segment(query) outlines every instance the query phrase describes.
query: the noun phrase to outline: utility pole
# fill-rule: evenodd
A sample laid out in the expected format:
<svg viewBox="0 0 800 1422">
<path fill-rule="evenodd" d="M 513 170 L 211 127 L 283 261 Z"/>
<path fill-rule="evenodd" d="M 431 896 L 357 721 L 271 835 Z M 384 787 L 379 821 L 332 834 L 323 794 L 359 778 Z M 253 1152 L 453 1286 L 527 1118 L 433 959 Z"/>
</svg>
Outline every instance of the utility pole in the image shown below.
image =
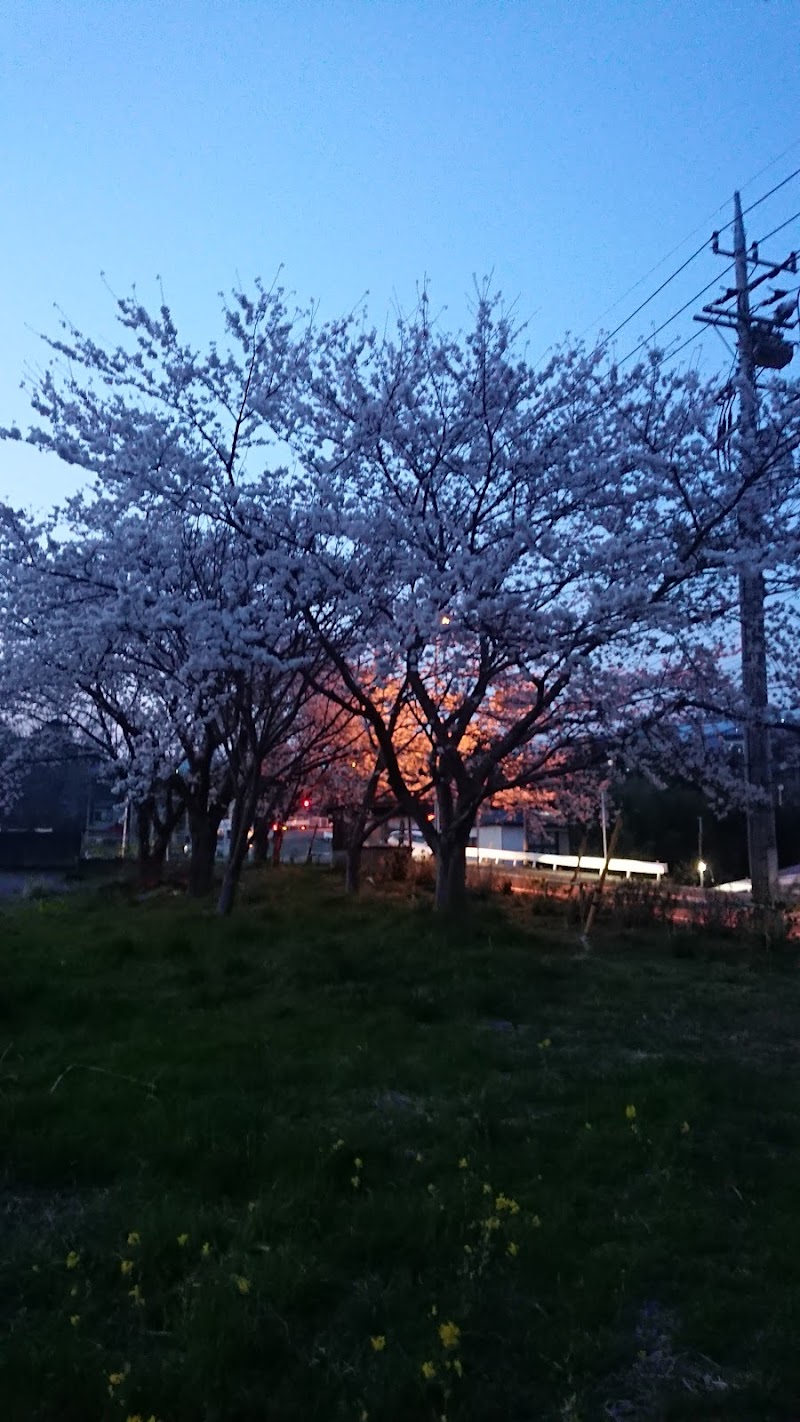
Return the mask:
<svg viewBox="0 0 800 1422">
<path fill-rule="evenodd" d="M 734 259 L 735 285 L 724 296 L 708 304 L 694 319 L 735 331 L 737 340 L 741 495 L 738 510 L 738 529 L 744 561 L 739 579 L 742 685 L 745 708 L 744 742 L 746 783 L 754 795 L 747 809 L 748 849 L 753 904 L 765 907 L 774 901 L 778 880 L 776 831 L 768 708 L 768 688 L 765 619 L 765 583 L 763 571 L 757 566 L 764 521 L 759 504 L 759 420 L 756 366 L 780 369 L 791 361 L 794 347 L 782 335 L 786 328 L 797 324 L 791 302 L 780 304 L 789 293 L 779 290 L 760 305 L 775 308 L 772 314 L 753 316 L 750 297 L 754 290 L 785 271 L 797 272 L 797 254 L 793 252 L 784 263 L 769 263 L 760 257 L 756 243 L 747 251 L 739 192 L 734 193 L 733 252 L 724 252 L 719 245 L 719 233 L 712 234 L 712 249 L 717 254 Z M 767 267 L 767 272 L 750 278 L 750 267 Z"/>
</svg>

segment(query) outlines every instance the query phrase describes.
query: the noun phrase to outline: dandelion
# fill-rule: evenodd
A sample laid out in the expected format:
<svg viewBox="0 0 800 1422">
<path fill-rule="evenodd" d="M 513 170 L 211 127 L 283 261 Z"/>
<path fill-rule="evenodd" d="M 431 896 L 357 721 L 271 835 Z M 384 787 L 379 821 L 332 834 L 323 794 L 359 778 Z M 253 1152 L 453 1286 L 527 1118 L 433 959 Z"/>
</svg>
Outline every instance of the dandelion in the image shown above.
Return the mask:
<svg viewBox="0 0 800 1422">
<path fill-rule="evenodd" d="M 120 1263 L 120 1270 L 122 1275 L 125 1276 L 129 1275 L 132 1271 L 134 1267 L 134 1261 L 130 1259 L 122 1259 Z"/>
<path fill-rule="evenodd" d="M 247 1295 L 251 1289 L 251 1283 L 245 1276 L 235 1276 L 235 1281 L 238 1292 L 243 1295 Z"/>
<path fill-rule="evenodd" d="M 374 1352 L 382 1352 L 386 1346 L 386 1339 L 385 1335 L 377 1335 L 375 1336 L 371 1336 L 370 1340 L 371 1346 Z"/>
<path fill-rule="evenodd" d="M 358 1189 L 360 1184 L 360 1178 L 357 1174 L 351 1177 L 351 1184 L 354 1189 Z"/>
<path fill-rule="evenodd" d="M 137 1306 L 144 1306 L 145 1300 L 140 1287 L 137 1283 L 129 1292 L 129 1296 Z"/>
<path fill-rule="evenodd" d="M 458 1168 L 461 1170 L 467 1170 L 469 1167 L 469 1163 L 467 1157 L 461 1157 L 458 1162 Z"/>
<path fill-rule="evenodd" d="M 635 1120 L 637 1114 L 635 1105 L 630 1104 L 626 1106 L 625 1111 L 626 1118 L 630 1121 Z"/>
<path fill-rule="evenodd" d="M 182 1233 L 177 1236 L 177 1244 L 181 1247 L 185 1247 L 190 1237 L 188 1233 Z"/>
<path fill-rule="evenodd" d="M 681 1134 L 685 1135 L 689 1133 L 691 1128 L 688 1122 L 684 1121 L 681 1126 L 680 1130 Z"/>
<path fill-rule="evenodd" d="M 354 1165 L 357 1170 L 361 1170 L 363 1167 L 363 1161 L 359 1156 L 354 1159 Z"/>
<path fill-rule="evenodd" d="M 79 1264 L 80 1258 L 79 1254 L 74 1251 L 70 1251 L 67 1256 L 65 1262 L 66 1268 L 71 1270 L 76 1268 Z"/>
<path fill-rule="evenodd" d="M 210 1243 L 207 1241 L 203 1243 L 200 1251 L 201 1257 L 206 1258 L 210 1256 L 211 1252 L 211 1248 Z"/>
<path fill-rule="evenodd" d="M 519 1205 L 514 1199 L 507 1197 L 502 1193 L 496 1197 L 495 1204 L 495 1209 L 498 1211 L 506 1210 L 513 1215 L 518 1214 L 520 1209 Z"/>
<path fill-rule="evenodd" d="M 507 1244 L 507 1252 L 509 1256 L 514 1257 L 518 1256 L 519 1250 L 519 1246 L 514 1242 L 512 1241 Z"/>
<path fill-rule="evenodd" d="M 447 1350 L 458 1346 L 461 1329 L 451 1321 L 439 1326 L 438 1332 L 442 1344 Z"/>
<path fill-rule="evenodd" d="M 69 1321 L 72 1327 L 77 1327 L 80 1320 L 80 1314 L 72 1314 Z"/>
<path fill-rule="evenodd" d="M 127 1237 L 127 1245 L 131 1247 L 138 1246 L 140 1243 L 140 1234 L 136 1231 L 130 1231 Z"/>
<path fill-rule="evenodd" d="M 538 1043 L 539 1049 L 544 1050 L 548 1049 L 552 1044 L 550 1038 L 545 1038 Z"/>
<path fill-rule="evenodd" d="M 421 1373 L 426 1380 L 430 1380 L 436 1376 L 436 1368 L 432 1361 L 424 1361 L 421 1366 Z"/>
<path fill-rule="evenodd" d="M 118 1386 L 124 1381 L 124 1372 L 113 1372 L 108 1375 L 109 1384 L 111 1388 Z"/>
</svg>

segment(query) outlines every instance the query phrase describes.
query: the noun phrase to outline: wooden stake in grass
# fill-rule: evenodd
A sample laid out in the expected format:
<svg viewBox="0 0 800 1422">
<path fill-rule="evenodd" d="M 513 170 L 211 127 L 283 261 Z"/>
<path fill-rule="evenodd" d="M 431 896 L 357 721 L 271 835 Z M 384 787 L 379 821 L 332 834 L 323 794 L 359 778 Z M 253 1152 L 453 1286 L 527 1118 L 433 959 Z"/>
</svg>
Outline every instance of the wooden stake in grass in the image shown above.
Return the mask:
<svg viewBox="0 0 800 1422">
<path fill-rule="evenodd" d="M 596 888 L 590 900 L 586 918 L 581 935 L 581 942 L 583 947 L 588 950 L 589 946 L 589 937 L 600 902 L 611 859 L 615 851 L 622 825 L 622 815 L 618 814 L 608 845 L 605 859 L 601 870 Z"/>
</svg>

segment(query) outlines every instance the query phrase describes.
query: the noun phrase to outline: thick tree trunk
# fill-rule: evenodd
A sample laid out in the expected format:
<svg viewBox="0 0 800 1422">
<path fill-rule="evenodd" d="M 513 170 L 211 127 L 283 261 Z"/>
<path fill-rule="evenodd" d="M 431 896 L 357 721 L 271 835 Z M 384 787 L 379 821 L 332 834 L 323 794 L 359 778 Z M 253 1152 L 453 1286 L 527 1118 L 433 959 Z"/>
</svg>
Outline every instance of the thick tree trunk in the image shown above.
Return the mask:
<svg viewBox="0 0 800 1422">
<path fill-rule="evenodd" d="M 268 855 L 270 829 L 272 821 L 269 817 L 259 815 L 254 822 L 253 835 L 253 862 L 261 864 L 266 862 Z"/>
<path fill-rule="evenodd" d="M 281 860 L 281 853 L 283 838 L 283 830 L 280 825 L 273 833 L 272 844 L 272 866 L 276 868 L 280 866 Z"/>
<path fill-rule="evenodd" d="M 460 840 L 456 842 L 448 838 L 442 838 L 439 843 L 436 859 L 435 907 L 438 912 L 455 913 L 464 906 L 466 895 L 466 840 Z"/>
<path fill-rule="evenodd" d="M 190 897 L 202 897 L 210 893 L 213 885 L 213 875 L 217 844 L 217 834 L 222 817 L 222 811 L 189 811 L 189 821 L 191 844 L 188 891 Z"/>
<path fill-rule="evenodd" d="M 345 870 L 345 891 L 349 894 L 358 894 L 360 887 L 363 845 L 360 838 L 357 843 L 350 843 L 346 849 Z"/>
<path fill-rule="evenodd" d="M 258 797 L 258 776 L 249 791 L 237 799 L 232 818 L 232 836 L 230 852 L 217 907 L 218 914 L 223 917 L 232 911 L 243 867 L 248 854 L 250 829 Z"/>
</svg>

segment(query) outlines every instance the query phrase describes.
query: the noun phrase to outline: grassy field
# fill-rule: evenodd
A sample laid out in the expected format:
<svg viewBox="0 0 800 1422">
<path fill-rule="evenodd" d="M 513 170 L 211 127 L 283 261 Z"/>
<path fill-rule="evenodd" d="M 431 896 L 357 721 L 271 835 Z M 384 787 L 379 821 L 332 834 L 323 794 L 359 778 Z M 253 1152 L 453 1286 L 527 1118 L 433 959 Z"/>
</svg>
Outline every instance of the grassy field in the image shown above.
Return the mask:
<svg viewBox="0 0 800 1422">
<path fill-rule="evenodd" d="M 0 1416 L 4 1422 L 278 1422 L 345 1419 L 375 1422 L 650 1422 L 656 1419 L 796 1419 L 800 1416 L 800 1119 L 797 1070 L 800 993 L 796 958 L 700 936 L 601 931 L 589 956 L 579 953 L 574 930 L 514 899 L 477 901 L 463 924 L 446 928 L 401 887 L 352 904 L 326 870 L 252 871 L 240 912 L 227 923 L 177 897 L 130 903 L 121 891 L 2 908 L 0 915 L 0 1227 Z"/>
</svg>

